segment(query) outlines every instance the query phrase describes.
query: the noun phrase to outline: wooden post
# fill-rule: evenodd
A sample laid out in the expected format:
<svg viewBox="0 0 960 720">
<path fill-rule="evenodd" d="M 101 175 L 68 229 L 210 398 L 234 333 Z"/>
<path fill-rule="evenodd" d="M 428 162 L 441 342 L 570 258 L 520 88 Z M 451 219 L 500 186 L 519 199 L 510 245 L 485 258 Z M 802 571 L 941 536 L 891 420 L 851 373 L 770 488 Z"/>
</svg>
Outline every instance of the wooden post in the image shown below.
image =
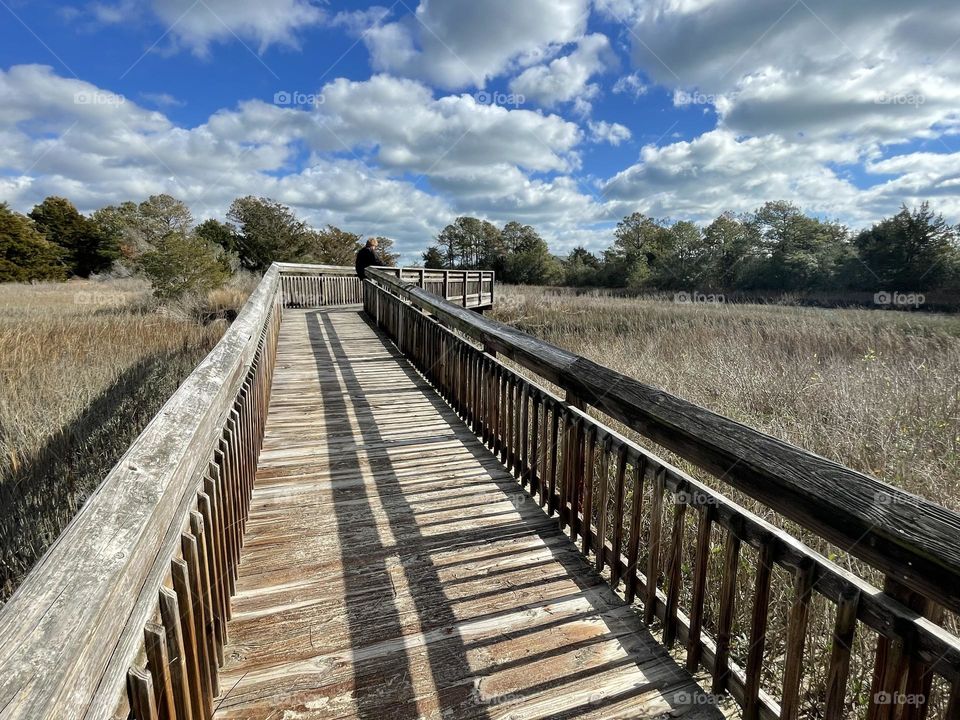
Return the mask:
<svg viewBox="0 0 960 720">
<path fill-rule="evenodd" d="M 152 679 L 149 673 L 145 670 L 131 668 L 128 672 L 127 680 L 128 684 L 128 691 L 132 713 L 135 720 L 158 720 L 158 717 Z"/>
<path fill-rule="evenodd" d="M 794 579 L 794 593 L 788 621 L 786 655 L 781 705 L 781 720 L 798 720 L 805 642 L 810 602 L 814 580 L 813 564 L 809 562 L 797 569 Z"/>
<path fill-rule="evenodd" d="M 188 675 L 188 670 L 181 629 L 180 616 L 176 594 L 167 587 L 162 587 L 160 591 L 159 604 L 160 613 L 165 633 L 170 666 L 170 673 L 176 711 L 176 717 L 180 720 L 193 720 L 192 705 Z"/>
<path fill-rule="evenodd" d="M 744 720 L 759 720 L 760 708 L 759 696 L 761 687 L 762 664 L 769 613 L 770 593 L 773 560 L 771 539 L 768 537 L 761 541 L 757 563 L 751 628 L 745 673 L 745 687 Z"/>
<path fill-rule="evenodd" d="M 824 720 L 842 720 L 846 714 L 845 702 L 847 682 L 849 674 L 851 651 L 854 639 L 860 594 L 857 589 L 842 595 L 837 607 L 831 654 L 827 678 L 826 696 Z"/>
<path fill-rule="evenodd" d="M 664 477 L 665 471 L 659 467 L 654 474 L 654 483 L 652 489 L 650 531 L 648 547 L 647 582 L 644 604 L 644 622 L 650 625 L 655 618 L 657 598 L 656 594 L 660 571 L 660 552 L 662 528 L 663 500 L 665 482 Z"/>
<path fill-rule="evenodd" d="M 704 505 L 700 511 L 697 534 L 691 606 L 687 647 L 686 669 L 693 674 L 698 669 L 702 651 L 701 636 L 704 615 L 703 611 L 706 589 L 707 572 L 710 550 L 710 540 L 713 510 L 711 505 Z"/>
<path fill-rule="evenodd" d="M 712 693 L 717 694 L 725 692 L 729 681 L 729 659 L 737 580 L 741 542 L 738 530 L 731 529 L 726 533 L 719 614 L 717 625 L 716 651 L 713 675 Z"/>
<path fill-rule="evenodd" d="M 170 664 L 164 629 L 160 626 L 149 622 L 144 629 L 144 640 L 147 659 L 147 666 L 152 678 L 156 705 L 157 715 L 160 720 L 177 720 L 177 716 L 170 670 Z"/>
</svg>

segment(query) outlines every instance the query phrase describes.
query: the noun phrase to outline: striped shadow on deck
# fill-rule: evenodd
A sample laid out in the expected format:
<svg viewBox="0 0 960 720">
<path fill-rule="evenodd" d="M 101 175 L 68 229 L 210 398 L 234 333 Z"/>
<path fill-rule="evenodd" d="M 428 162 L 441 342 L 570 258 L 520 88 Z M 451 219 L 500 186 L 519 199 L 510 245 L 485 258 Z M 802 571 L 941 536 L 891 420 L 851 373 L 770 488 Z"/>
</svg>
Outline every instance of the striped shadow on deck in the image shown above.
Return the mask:
<svg viewBox="0 0 960 720">
<path fill-rule="evenodd" d="M 446 404 L 355 307 L 284 311 L 268 419 L 239 572 L 216 718 L 299 719 L 312 718 L 566 718 L 723 717 L 717 706 L 689 701 L 693 694 L 709 699 L 623 603 Z"/>
</svg>

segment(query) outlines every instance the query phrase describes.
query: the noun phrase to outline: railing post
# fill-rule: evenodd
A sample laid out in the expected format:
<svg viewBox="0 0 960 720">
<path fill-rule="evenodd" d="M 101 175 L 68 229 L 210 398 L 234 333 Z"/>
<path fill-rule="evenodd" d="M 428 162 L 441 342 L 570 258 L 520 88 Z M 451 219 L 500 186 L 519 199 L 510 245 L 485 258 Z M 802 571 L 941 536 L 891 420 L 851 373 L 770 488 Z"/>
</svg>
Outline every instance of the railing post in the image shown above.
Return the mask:
<svg viewBox="0 0 960 720">
<path fill-rule="evenodd" d="M 467 291 L 468 283 L 468 274 L 465 269 L 462 273 L 463 282 L 462 283 L 462 306 L 467 308 L 468 304 L 468 295 Z"/>
<path fill-rule="evenodd" d="M 910 647 L 881 636 L 877 646 L 874 675 L 869 702 L 868 720 L 920 720 L 926 716 L 926 708 L 932 688 L 933 675 L 913 654 Z M 926 618 L 938 623 L 942 620 L 943 609 L 932 601 L 907 587 L 893 575 L 889 574 L 885 576 L 884 593 Z M 897 715 L 904 705 L 908 706 L 902 715 Z"/>
<path fill-rule="evenodd" d="M 449 283 L 449 271 L 444 269 L 443 274 L 443 296 L 444 300 L 450 300 Z"/>
</svg>

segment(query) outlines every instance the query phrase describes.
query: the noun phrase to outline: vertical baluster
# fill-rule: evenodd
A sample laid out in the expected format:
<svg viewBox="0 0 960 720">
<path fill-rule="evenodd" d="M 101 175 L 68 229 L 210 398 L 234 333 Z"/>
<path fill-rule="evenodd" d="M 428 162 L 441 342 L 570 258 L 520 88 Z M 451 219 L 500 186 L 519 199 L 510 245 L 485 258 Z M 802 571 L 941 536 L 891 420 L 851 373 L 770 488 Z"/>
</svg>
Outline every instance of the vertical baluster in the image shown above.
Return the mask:
<svg viewBox="0 0 960 720">
<path fill-rule="evenodd" d="M 644 613 L 644 621 L 648 624 L 652 623 L 655 616 L 657 598 L 656 593 L 659 581 L 664 487 L 664 479 L 665 469 L 658 467 L 654 475 L 654 481 L 652 489 L 650 529 L 646 575 L 647 583 L 645 590 Z"/>
<path fill-rule="evenodd" d="M 199 561 L 199 550 L 196 538 L 191 533 L 181 533 L 181 546 L 188 573 L 188 579 L 193 605 L 194 631 L 197 644 L 197 655 L 205 691 L 211 700 L 218 694 L 218 673 L 215 660 L 211 651 L 210 635 L 207 631 L 207 606 L 202 584 Z"/>
<path fill-rule="evenodd" d="M 895 702 L 879 703 L 878 698 L 898 698 L 904 695 L 911 666 L 910 654 L 902 641 L 880 636 L 877 646 L 874 675 L 867 720 L 894 720 L 899 704 Z M 923 615 L 928 602 L 925 598 L 912 591 L 891 575 L 887 575 L 884 584 L 884 592 L 909 608 Z"/>
<path fill-rule="evenodd" d="M 521 407 L 521 459 L 520 463 L 521 467 L 521 486 L 528 487 L 529 479 L 529 412 L 530 393 L 527 381 L 521 381 L 521 390 L 522 394 Z"/>
<path fill-rule="evenodd" d="M 642 521 L 642 507 L 643 485 L 647 461 L 645 455 L 640 455 L 634 466 L 634 484 L 631 502 L 631 515 L 630 532 L 628 540 L 627 555 L 628 565 L 626 569 L 625 590 L 625 601 L 632 604 L 636 596 L 640 533 Z"/>
<path fill-rule="evenodd" d="M 197 627 L 194 615 L 194 606 L 187 564 L 179 558 L 174 558 L 171 563 L 171 574 L 180 614 L 180 625 L 183 636 L 184 649 L 192 706 L 192 714 L 194 718 L 209 718 L 212 713 L 212 697 L 209 693 L 209 685 L 208 668 L 202 665 L 200 657 L 201 642 L 197 635 Z"/>
<path fill-rule="evenodd" d="M 491 426 L 490 415 L 491 411 L 490 384 L 489 379 L 491 372 L 488 358 L 482 356 L 480 366 L 481 367 L 480 380 L 482 399 L 482 425 L 481 440 L 484 445 L 488 445 L 490 438 L 490 430 Z"/>
<path fill-rule="evenodd" d="M 506 396 L 507 392 L 506 371 L 502 368 L 498 367 L 497 401 L 498 417 L 498 425 L 497 448 L 494 454 L 498 454 L 501 462 L 506 464 L 507 454 L 507 442 L 506 437 L 507 433 Z"/>
<path fill-rule="evenodd" d="M 855 635 L 857 615 L 860 594 L 857 588 L 846 588 L 839 600 L 837 606 L 831 653 L 827 678 L 824 720 L 842 720 L 846 713 L 845 701 L 847 682 L 849 677 L 850 659 Z"/>
<path fill-rule="evenodd" d="M 127 676 L 128 692 L 132 712 L 135 720 L 158 720 L 158 718 L 152 679 L 149 673 L 145 670 L 130 668 Z"/>
<path fill-rule="evenodd" d="M 488 390 L 490 394 L 490 419 L 491 429 L 489 441 L 487 445 L 495 455 L 500 451 L 501 443 L 500 435 L 502 431 L 503 421 L 501 411 L 500 393 L 501 395 L 500 385 L 503 380 L 502 372 L 499 365 L 492 364 L 490 370 L 490 381 L 488 386 Z"/>
<path fill-rule="evenodd" d="M 204 519 L 201 513 L 194 511 L 190 513 L 189 521 L 192 534 L 196 540 L 198 553 L 197 557 L 201 595 L 201 603 L 213 671 L 212 676 L 215 680 L 218 676 L 217 668 L 223 664 L 223 651 L 216 628 L 217 621 L 213 608 L 213 585 L 210 566 L 208 562 L 209 554 L 208 546 L 210 539 L 206 532 Z M 214 682 L 214 695 L 218 693 L 216 681 Z"/>
<path fill-rule="evenodd" d="M 583 521 L 581 533 L 581 550 L 584 555 L 588 556 L 592 541 L 592 527 L 593 495 L 595 460 L 597 431 L 594 425 L 590 424 L 586 439 L 583 514 Z"/>
<path fill-rule="evenodd" d="M 697 671 L 702 654 L 701 635 L 704 615 L 703 610 L 705 601 L 707 573 L 710 550 L 710 542 L 713 514 L 713 505 L 705 504 L 700 507 L 697 533 L 691 607 L 688 633 L 686 669 L 692 673 Z"/>
<path fill-rule="evenodd" d="M 214 463 L 210 463 L 207 475 L 204 480 L 204 491 L 208 498 L 209 506 L 213 528 L 211 533 L 218 588 L 218 602 L 220 609 L 222 641 L 225 645 L 228 638 L 227 621 L 231 618 L 230 599 L 230 585 L 223 511 L 222 502 L 222 494 L 219 482 L 218 468 Z"/>
<path fill-rule="evenodd" d="M 170 673 L 169 659 L 164 630 L 161 626 L 149 622 L 144 629 L 144 638 L 147 661 L 147 668 L 153 681 L 154 692 L 157 716 L 159 720 L 175 720 L 177 716 Z"/>
<path fill-rule="evenodd" d="M 541 423 L 540 411 L 541 405 L 539 390 L 533 388 L 533 410 L 531 424 L 531 451 L 530 490 L 531 494 L 540 493 L 540 506 L 543 507 L 543 493 L 539 479 L 538 471 L 539 467 L 539 455 L 541 435 L 540 427 Z"/>
<path fill-rule="evenodd" d="M 550 458 L 549 492 L 548 499 L 548 514 L 553 515 L 557 510 L 557 483 L 559 439 L 559 407 L 555 402 L 551 402 L 551 426 L 549 438 Z"/>
<path fill-rule="evenodd" d="M 612 442 L 609 435 L 604 438 L 600 453 L 600 471 L 597 480 L 599 486 L 597 530 L 595 540 L 596 564 L 597 572 L 602 572 L 605 561 L 605 543 L 608 512 L 607 507 L 609 484 L 608 476 L 609 470 L 609 458 L 612 448 Z"/>
<path fill-rule="evenodd" d="M 761 542 L 757 562 L 750 638 L 745 673 L 745 687 L 744 720 L 758 720 L 760 711 L 759 697 L 761 686 L 763 657 L 769 611 L 771 579 L 773 559 L 773 545 L 770 538 L 766 537 Z"/>
<path fill-rule="evenodd" d="M 180 620 L 180 615 L 176 594 L 167 587 L 161 587 L 159 594 L 159 608 L 165 635 L 176 716 L 179 720 L 193 720 L 192 703 L 186 658 Z"/>
<path fill-rule="evenodd" d="M 241 512 L 235 472 L 235 464 L 230 453 L 228 438 L 228 430 L 225 429 L 223 436 L 220 441 L 221 475 L 223 482 L 223 490 L 228 502 L 230 510 L 228 531 L 231 537 L 231 570 L 232 574 L 231 595 L 235 590 L 235 582 L 238 572 L 238 566 L 242 544 L 241 537 Z"/>
<path fill-rule="evenodd" d="M 627 452 L 626 446 L 621 443 L 618 448 L 614 491 L 615 491 L 612 543 L 611 576 L 610 582 L 612 587 L 616 589 L 621 579 L 623 567 L 621 559 L 623 528 L 623 510 L 625 495 Z"/>
<path fill-rule="evenodd" d="M 684 536 L 684 525 L 687 505 L 684 500 L 686 492 L 682 491 L 679 495 L 675 497 L 673 523 L 667 566 L 667 582 L 666 605 L 664 629 L 664 644 L 668 647 L 672 647 L 676 639 L 678 624 L 678 611 L 679 601 L 682 584 L 682 551 Z"/>
<path fill-rule="evenodd" d="M 579 416 L 574 416 L 574 421 L 571 428 L 572 441 L 571 445 L 570 476 L 571 489 L 570 496 L 572 500 L 570 515 L 570 540 L 575 543 L 579 533 L 581 533 L 583 524 L 579 517 L 583 504 L 582 498 L 583 488 L 583 434 L 584 420 Z"/>
<path fill-rule="evenodd" d="M 515 465 L 515 453 L 516 449 L 514 436 L 515 422 L 515 382 L 512 374 L 508 372 L 506 377 L 507 383 L 507 396 L 506 409 L 507 422 L 506 426 L 507 446 L 507 469 L 512 472 Z"/>
<path fill-rule="evenodd" d="M 793 596 L 788 622 L 785 669 L 782 689 L 781 712 L 781 720 L 797 720 L 799 714 L 800 696 L 805 642 L 810 603 L 814 581 L 814 568 L 812 562 L 806 562 L 796 570 L 794 577 Z"/>
<path fill-rule="evenodd" d="M 229 487 L 228 477 L 226 471 L 227 461 L 223 449 L 223 443 L 221 439 L 221 444 L 214 454 L 215 462 L 210 471 L 215 477 L 221 501 L 220 505 L 223 519 L 223 532 L 225 551 L 228 591 L 226 596 L 231 597 L 235 592 L 237 548 L 236 549 L 235 516 L 236 512 L 233 501 L 233 497 Z M 231 617 L 229 612 L 227 618 Z"/>
<path fill-rule="evenodd" d="M 725 692 L 729 681 L 729 657 L 736 592 L 737 575 L 741 542 L 739 532 L 731 528 L 726 535 L 719 614 L 717 625 L 716 652 L 712 690 L 715 695 Z"/>
<path fill-rule="evenodd" d="M 563 532 L 569 517 L 569 507 L 570 503 L 569 492 L 569 450 L 570 436 L 569 431 L 570 421 L 569 414 L 566 408 L 561 407 L 557 409 L 560 414 L 558 442 L 559 446 L 557 455 L 559 467 L 557 471 L 558 479 L 558 527 Z"/>
</svg>

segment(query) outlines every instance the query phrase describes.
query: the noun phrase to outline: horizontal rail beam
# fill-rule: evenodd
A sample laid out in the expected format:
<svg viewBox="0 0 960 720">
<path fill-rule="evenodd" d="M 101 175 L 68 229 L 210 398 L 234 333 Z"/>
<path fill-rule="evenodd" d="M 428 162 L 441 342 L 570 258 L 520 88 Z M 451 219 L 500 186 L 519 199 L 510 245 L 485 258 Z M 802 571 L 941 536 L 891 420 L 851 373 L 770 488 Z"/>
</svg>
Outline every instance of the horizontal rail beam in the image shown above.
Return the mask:
<svg viewBox="0 0 960 720">
<path fill-rule="evenodd" d="M 960 517 L 957 513 L 629 377 L 504 324 L 470 312 L 383 271 L 368 271 L 368 278 L 502 356 L 507 357 L 561 387 L 580 400 L 591 405 L 840 547 L 952 610 L 960 613 Z"/>
</svg>

